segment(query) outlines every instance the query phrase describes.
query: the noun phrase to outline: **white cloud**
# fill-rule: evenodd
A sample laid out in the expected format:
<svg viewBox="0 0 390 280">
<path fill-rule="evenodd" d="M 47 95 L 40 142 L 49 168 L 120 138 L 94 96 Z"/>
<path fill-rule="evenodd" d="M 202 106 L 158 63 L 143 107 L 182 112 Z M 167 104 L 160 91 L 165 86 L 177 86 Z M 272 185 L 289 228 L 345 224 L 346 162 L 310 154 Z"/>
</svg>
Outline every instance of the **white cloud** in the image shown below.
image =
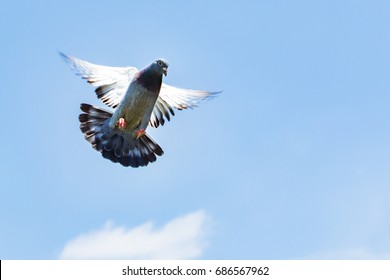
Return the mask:
<svg viewBox="0 0 390 280">
<path fill-rule="evenodd" d="M 205 211 L 201 210 L 182 216 L 180 216 L 168 222 L 160 228 L 156 228 L 151 221 L 133 228 L 127 228 L 124 226 L 114 226 L 112 222 L 108 221 L 101 229 L 82 234 L 69 241 L 65 246 L 59 256 L 60 259 L 191 259 L 200 257 L 205 247 L 207 238 L 210 230 L 209 225 L 209 218 Z"/>
</svg>

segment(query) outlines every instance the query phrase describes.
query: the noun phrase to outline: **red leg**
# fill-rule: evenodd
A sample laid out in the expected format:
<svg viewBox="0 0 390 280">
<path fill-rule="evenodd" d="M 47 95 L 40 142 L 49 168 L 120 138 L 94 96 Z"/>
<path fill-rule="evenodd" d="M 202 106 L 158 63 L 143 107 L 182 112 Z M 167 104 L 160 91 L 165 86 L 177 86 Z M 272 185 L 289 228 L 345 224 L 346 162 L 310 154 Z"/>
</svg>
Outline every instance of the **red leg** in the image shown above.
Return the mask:
<svg viewBox="0 0 390 280">
<path fill-rule="evenodd" d="M 134 134 L 135 135 L 137 139 L 141 137 L 145 134 L 145 129 L 142 129 L 135 131 Z"/>
<path fill-rule="evenodd" d="M 125 118 L 119 118 L 117 122 L 116 121 L 116 126 L 118 126 L 118 128 L 122 130 L 126 127 L 126 123 L 124 119 Z"/>
</svg>

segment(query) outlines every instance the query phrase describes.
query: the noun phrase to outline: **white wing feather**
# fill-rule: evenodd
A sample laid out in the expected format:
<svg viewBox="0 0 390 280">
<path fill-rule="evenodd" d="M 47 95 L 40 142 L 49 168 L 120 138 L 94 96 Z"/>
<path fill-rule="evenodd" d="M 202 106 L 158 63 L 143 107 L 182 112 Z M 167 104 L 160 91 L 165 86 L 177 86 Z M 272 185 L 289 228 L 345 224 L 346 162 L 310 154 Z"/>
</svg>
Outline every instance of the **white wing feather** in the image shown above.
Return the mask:
<svg viewBox="0 0 390 280">
<path fill-rule="evenodd" d="M 151 116 L 150 123 L 153 127 L 157 127 L 161 124 L 162 126 L 165 122 L 164 116 L 169 122 L 170 118 L 170 114 L 174 116 L 173 108 L 180 110 L 197 107 L 197 105 L 200 101 L 209 99 L 213 97 L 220 92 L 210 92 L 206 91 L 196 90 L 183 89 L 167 85 L 163 83 L 161 87 L 160 93 L 155 106 Z"/>
<path fill-rule="evenodd" d="M 67 63 L 70 63 L 74 71 L 94 87 L 98 98 L 102 100 L 106 105 L 114 108 L 117 107 L 125 94 L 130 83 L 134 76 L 138 71 L 138 69 L 134 67 L 114 67 L 98 65 L 60 53 L 60 54 Z"/>
</svg>

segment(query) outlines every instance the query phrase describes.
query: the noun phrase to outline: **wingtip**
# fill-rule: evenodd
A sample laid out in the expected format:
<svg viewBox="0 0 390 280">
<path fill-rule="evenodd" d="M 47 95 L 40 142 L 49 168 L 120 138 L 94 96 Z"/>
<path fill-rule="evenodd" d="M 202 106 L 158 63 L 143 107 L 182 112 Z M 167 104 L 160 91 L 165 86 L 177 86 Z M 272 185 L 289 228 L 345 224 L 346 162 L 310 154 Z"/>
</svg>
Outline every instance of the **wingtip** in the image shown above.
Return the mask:
<svg viewBox="0 0 390 280">
<path fill-rule="evenodd" d="M 212 91 L 214 92 L 209 92 L 209 94 L 206 98 L 206 100 L 209 100 L 215 98 L 224 91 Z"/>
<path fill-rule="evenodd" d="M 209 91 L 208 93 L 209 97 L 214 97 L 222 93 L 224 91 Z"/>
<path fill-rule="evenodd" d="M 70 61 L 70 57 L 64 53 L 60 51 L 58 51 L 58 53 L 61 58 L 64 62 L 69 63 Z"/>
</svg>

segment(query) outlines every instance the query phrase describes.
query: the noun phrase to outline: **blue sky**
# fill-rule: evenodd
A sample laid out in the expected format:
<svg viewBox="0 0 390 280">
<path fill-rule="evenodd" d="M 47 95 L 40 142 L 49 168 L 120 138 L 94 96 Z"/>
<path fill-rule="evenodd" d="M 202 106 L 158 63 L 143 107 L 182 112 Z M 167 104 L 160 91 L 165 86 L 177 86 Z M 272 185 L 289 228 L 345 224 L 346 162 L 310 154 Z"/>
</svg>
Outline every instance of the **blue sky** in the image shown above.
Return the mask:
<svg viewBox="0 0 390 280">
<path fill-rule="evenodd" d="M 390 85 L 389 81 L 390 69 L 390 3 L 386 1 L 195 1 L 188 3 L 180 1 L 7 1 L 1 4 L 0 15 L 1 37 L 1 69 L 2 124 L 0 178 L 0 259 L 119 258 L 278 259 L 313 259 L 330 258 L 377 259 L 390 258 Z M 78 127 L 79 104 L 84 102 L 102 106 L 89 85 L 73 74 L 58 56 L 59 51 L 102 65 L 145 67 L 157 58 L 164 57 L 171 63 L 165 83 L 179 87 L 209 90 L 224 90 L 221 95 L 193 110 L 178 112 L 171 122 L 157 129 L 149 128 L 148 132 L 164 148 L 165 154 L 146 168 L 125 168 L 102 158 L 84 139 Z"/>
</svg>

